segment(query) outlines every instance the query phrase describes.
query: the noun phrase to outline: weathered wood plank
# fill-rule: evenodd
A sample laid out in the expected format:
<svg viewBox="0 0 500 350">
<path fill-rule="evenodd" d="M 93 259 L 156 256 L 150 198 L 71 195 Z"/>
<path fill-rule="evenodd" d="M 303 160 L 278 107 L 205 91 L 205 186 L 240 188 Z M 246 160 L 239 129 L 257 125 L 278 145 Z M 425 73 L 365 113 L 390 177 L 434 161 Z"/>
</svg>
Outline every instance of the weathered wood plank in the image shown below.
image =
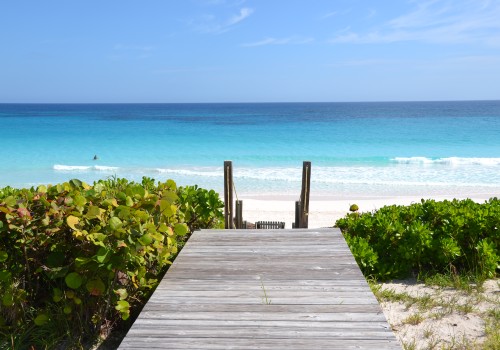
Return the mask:
<svg viewBox="0 0 500 350">
<path fill-rule="evenodd" d="M 379 306 L 339 231 L 332 229 L 306 230 L 290 230 L 219 230 L 195 232 L 166 275 L 121 344 L 121 349 L 195 349 L 274 349 L 278 348 L 301 349 L 401 349 Z"/>
</svg>

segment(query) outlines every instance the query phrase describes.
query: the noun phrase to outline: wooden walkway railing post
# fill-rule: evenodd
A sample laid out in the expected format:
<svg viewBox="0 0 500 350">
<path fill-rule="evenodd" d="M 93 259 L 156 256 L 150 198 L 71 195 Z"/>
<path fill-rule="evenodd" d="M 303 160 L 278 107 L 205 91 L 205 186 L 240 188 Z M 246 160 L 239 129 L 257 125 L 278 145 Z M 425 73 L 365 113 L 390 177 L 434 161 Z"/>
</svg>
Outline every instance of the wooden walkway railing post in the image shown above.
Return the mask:
<svg viewBox="0 0 500 350">
<path fill-rule="evenodd" d="M 224 161 L 224 202 L 225 206 L 224 211 L 224 215 L 225 229 L 232 229 L 234 225 L 233 220 L 233 184 L 232 165 L 232 161 Z"/>
<path fill-rule="evenodd" d="M 243 205 L 243 201 L 241 200 L 236 200 L 235 217 L 235 228 L 238 229 L 243 229 L 243 214 L 242 216 L 243 208 L 242 210 Z"/>
<path fill-rule="evenodd" d="M 300 200 L 299 228 L 308 228 L 309 204 L 310 185 L 311 171 L 311 161 L 304 161 L 303 164 L 302 182 L 302 186 Z"/>
<path fill-rule="evenodd" d="M 292 228 L 300 228 L 300 211 L 301 213 L 300 206 L 300 201 L 296 201 L 295 204 L 295 220 Z"/>
</svg>

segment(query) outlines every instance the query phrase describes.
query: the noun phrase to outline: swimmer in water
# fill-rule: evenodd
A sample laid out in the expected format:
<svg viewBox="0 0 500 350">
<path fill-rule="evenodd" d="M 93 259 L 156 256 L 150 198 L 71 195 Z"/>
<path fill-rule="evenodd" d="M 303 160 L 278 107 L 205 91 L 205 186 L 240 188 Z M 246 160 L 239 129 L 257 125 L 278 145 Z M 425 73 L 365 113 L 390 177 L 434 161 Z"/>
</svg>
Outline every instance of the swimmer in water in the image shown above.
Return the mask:
<svg viewBox="0 0 500 350">
<path fill-rule="evenodd" d="M 93 160 L 98 160 L 98 159 L 97 155 L 94 155 Z"/>
</svg>

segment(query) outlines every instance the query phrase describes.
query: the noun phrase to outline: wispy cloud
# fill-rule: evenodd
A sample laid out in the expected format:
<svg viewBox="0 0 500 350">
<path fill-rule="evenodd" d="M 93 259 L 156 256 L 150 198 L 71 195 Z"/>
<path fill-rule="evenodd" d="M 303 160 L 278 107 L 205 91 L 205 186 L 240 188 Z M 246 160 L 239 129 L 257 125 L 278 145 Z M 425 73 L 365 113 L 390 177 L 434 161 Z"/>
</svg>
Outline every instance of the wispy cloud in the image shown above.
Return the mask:
<svg viewBox="0 0 500 350">
<path fill-rule="evenodd" d="M 297 37 L 277 38 L 269 37 L 262 40 L 255 42 L 242 44 L 241 47 L 253 47 L 271 45 L 286 45 L 288 44 L 293 45 L 297 45 L 310 43 L 314 41 L 314 38 L 306 37 Z"/>
<path fill-rule="evenodd" d="M 231 26 L 238 23 L 242 21 L 248 17 L 253 13 L 253 9 L 249 8 L 242 8 L 241 10 L 240 8 L 240 13 L 236 15 L 232 16 L 226 24 L 226 26 Z"/>
<path fill-rule="evenodd" d="M 333 17 L 340 16 L 347 14 L 352 11 L 350 10 L 352 9 L 345 9 L 347 10 L 337 11 L 332 11 L 324 14 L 319 18 L 323 20 L 329 18 Z"/>
<path fill-rule="evenodd" d="M 340 13 L 337 11 L 332 11 L 327 13 L 322 16 L 321 15 L 321 19 L 324 19 L 332 17 L 337 15 Z"/>
<path fill-rule="evenodd" d="M 226 32 L 232 28 L 232 27 L 246 19 L 254 13 L 254 11 L 252 8 L 244 7 L 239 10 L 238 14 L 234 14 L 225 20 L 221 20 L 215 16 L 210 14 L 206 15 L 199 16 L 198 18 L 188 21 L 188 24 L 196 31 L 203 33 L 207 33 L 218 34 Z"/>
<path fill-rule="evenodd" d="M 479 43 L 491 45 L 500 45 L 500 1 L 478 1 L 466 0 L 462 1 L 440 0 L 431 0 L 424 2 L 415 2 L 415 6 L 412 11 L 390 20 L 369 31 L 340 31 L 329 41 L 333 43 L 387 43 L 405 41 L 416 41 L 432 43 Z"/>
</svg>

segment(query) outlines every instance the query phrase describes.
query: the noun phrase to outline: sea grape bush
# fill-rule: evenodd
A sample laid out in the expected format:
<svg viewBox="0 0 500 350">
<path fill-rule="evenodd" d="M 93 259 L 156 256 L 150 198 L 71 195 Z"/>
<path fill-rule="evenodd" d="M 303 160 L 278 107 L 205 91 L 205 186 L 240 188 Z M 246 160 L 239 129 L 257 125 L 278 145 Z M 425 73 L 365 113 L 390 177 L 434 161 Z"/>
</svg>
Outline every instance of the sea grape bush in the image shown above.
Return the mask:
<svg viewBox="0 0 500 350">
<path fill-rule="evenodd" d="M 203 228 L 223 228 L 224 222 L 224 217 L 222 211 L 224 204 L 220 199 L 218 194 L 213 190 L 206 190 L 195 185 L 191 186 L 179 187 L 178 193 L 180 210 L 184 215 L 184 220 L 189 227 L 191 232 Z"/>
<path fill-rule="evenodd" d="M 217 221 L 206 218 L 205 213 L 219 219 L 221 202 L 215 193 L 197 188 L 193 193 L 176 187 L 174 180 L 156 184 L 153 179 L 144 178 L 141 184 L 122 179 L 99 180 L 92 186 L 78 180 L 56 185 L 27 189 L 15 189 L 7 187 L 0 191 L 0 348 L 50 347 L 66 342 L 64 347 L 85 342 L 129 317 L 131 312 L 142 307 L 190 233 L 186 218 L 192 228 L 208 228 Z"/>
<path fill-rule="evenodd" d="M 338 220 L 335 226 L 340 228 L 351 250 L 364 274 L 382 280 L 408 277 L 414 274 L 433 272 L 471 274 L 482 279 L 496 277 L 500 270 L 500 200 L 495 197 L 481 204 L 468 199 L 437 202 L 433 200 L 426 200 L 407 206 L 386 206 L 376 211 L 363 213 L 353 212 Z"/>
</svg>

